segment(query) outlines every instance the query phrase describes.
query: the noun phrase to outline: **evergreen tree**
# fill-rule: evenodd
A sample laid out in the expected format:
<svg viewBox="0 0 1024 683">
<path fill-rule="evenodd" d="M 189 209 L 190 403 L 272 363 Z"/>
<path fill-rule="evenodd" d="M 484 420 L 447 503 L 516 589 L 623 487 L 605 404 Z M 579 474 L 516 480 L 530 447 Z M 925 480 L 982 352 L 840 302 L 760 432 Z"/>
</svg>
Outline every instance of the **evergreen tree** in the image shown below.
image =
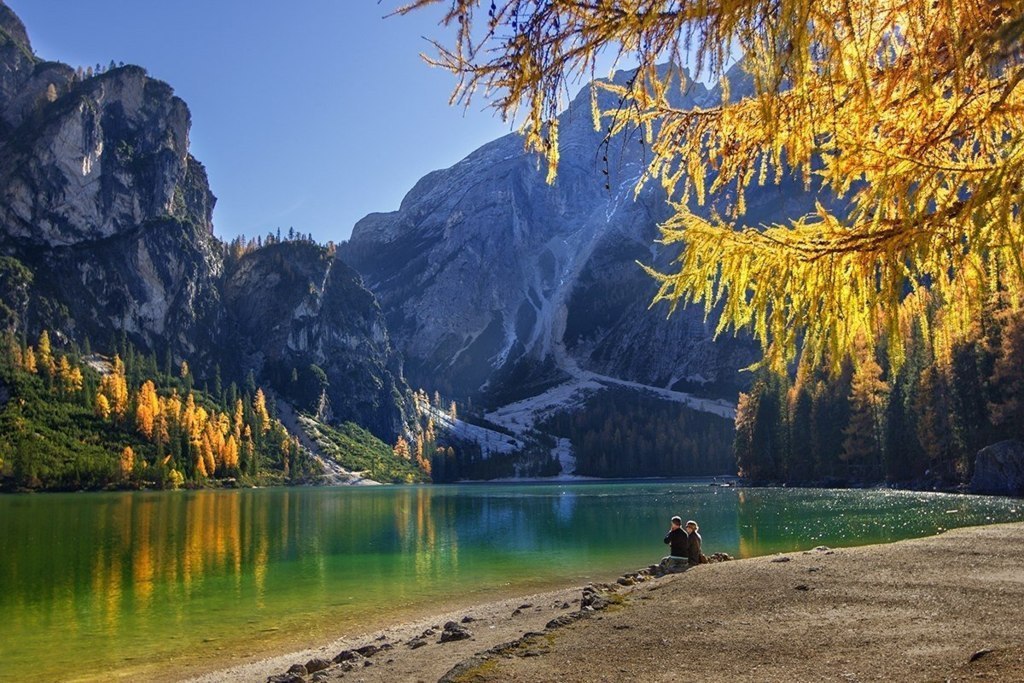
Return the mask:
<svg viewBox="0 0 1024 683">
<path fill-rule="evenodd" d="M 882 378 L 882 370 L 864 340 L 859 337 L 855 350 L 855 366 L 850 386 L 849 405 L 849 420 L 843 431 L 844 436 L 840 458 L 847 466 L 849 472 L 856 479 L 871 481 L 880 478 L 883 469 L 882 454 L 885 404 L 891 388 Z"/>
</svg>

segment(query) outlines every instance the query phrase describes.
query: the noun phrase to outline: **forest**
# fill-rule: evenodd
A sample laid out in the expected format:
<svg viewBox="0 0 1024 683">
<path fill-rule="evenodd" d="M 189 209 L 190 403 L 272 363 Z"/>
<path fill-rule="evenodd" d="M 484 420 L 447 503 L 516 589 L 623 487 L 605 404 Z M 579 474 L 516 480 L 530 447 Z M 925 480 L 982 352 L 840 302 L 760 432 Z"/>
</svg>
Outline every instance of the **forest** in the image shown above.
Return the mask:
<svg viewBox="0 0 1024 683">
<path fill-rule="evenodd" d="M 250 377 L 244 387 L 215 385 L 214 390 L 196 388 L 187 361 L 173 368 L 169 358 L 161 369 L 154 355 L 143 355 L 123 339 L 114 342 L 111 357 L 94 353 L 87 341 L 83 349 L 56 350 L 44 329 L 34 345 L 18 340 L 9 331 L 0 338 L 0 485 L 8 489 L 72 490 L 106 488 L 165 488 L 298 482 L 320 472 L 318 467 L 275 417 L 265 394 Z"/>
<path fill-rule="evenodd" d="M 736 467 L 731 448 L 733 427 L 728 420 L 632 390 L 617 388 L 609 388 L 590 398 L 583 409 L 576 413 L 561 412 L 540 425 L 543 430 L 570 440 L 577 462 L 576 473 L 585 476 L 605 477 L 696 476 L 735 474 Z"/>
<path fill-rule="evenodd" d="M 1024 439 L 1024 310 L 1002 291 L 988 296 L 979 319 L 957 334 L 931 342 L 919 320 L 910 325 L 901 342 L 906 352 L 897 368 L 887 355 L 871 351 L 863 341 L 856 343 L 854 353 L 835 370 L 810 370 L 801 363 L 793 373 L 760 369 L 749 393 L 740 395 L 736 424 L 735 449 L 740 474 L 755 482 L 849 485 L 881 483 L 920 488 L 954 488 L 970 481 L 976 452 L 1003 439 Z"/>
</svg>

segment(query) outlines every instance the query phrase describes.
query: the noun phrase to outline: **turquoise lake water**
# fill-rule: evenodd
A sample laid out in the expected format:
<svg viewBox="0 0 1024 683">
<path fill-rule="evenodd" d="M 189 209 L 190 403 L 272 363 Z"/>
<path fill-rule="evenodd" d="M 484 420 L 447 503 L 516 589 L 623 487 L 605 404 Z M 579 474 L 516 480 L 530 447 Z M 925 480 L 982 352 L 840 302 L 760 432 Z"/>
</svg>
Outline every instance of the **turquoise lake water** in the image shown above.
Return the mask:
<svg viewBox="0 0 1024 683">
<path fill-rule="evenodd" d="M 868 544 L 930 535 L 951 527 L 1024 520 L 1024 501 L 1004 498 L 874 490 L 737 489 L 709 486 L 707 482 L 646 482 L 347 488 L 306 488 L 220 491 L 25 495 L 0 496 L 0 679 L 87 679 L 184 674 L 205 666 L 326 642 L 343 634 L 372 630 L 397 619 L 483 600 L 614 577 L 657 561 L 666 552 L 662 539 L 673 513 L 699 521 L 707 555 L 718 550 L 746 557 L 815 547 Z"/>
</svg>

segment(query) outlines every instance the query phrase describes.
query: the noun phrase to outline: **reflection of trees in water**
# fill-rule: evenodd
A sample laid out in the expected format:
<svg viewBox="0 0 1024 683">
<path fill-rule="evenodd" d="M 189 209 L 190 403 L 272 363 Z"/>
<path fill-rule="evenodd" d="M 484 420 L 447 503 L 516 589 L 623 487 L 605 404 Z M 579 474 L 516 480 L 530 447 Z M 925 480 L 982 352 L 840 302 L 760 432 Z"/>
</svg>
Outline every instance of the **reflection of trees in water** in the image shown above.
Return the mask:
<svg viewBox="0 0 1024 683">
<path fill-rule="evenodd" d="M 672 514 L 699 521 L 706 554 L 721 550 L 746 556 L 826 545 L 865 543 L 931 533 L 940 528 L 1020 518 L 1018 502 L 995 498 L 960 497 L 880 491 L 832 491 L 717 488 L 704 485 L 654 483 L 578 485 L 415 487 L 344 490 L 323 489 L 112 494 L 2 498 L 0 502 L 0 609 L 5 619 L 5 640 L 23 645 L 59 635 L 69 643 L 60 655 L 96 661 L 130 642 L 167 655 L 213 635 L 241 638 L 257 623 L 285 627 L 327 604 L 343 615 L 349 604 L 384 610 L 476 589 L 587 570 L 615 572 L 653 562 L 664 553 L 663 537 Z M 0 641 L 0 660 L 11 654 Z"/>
</svg>

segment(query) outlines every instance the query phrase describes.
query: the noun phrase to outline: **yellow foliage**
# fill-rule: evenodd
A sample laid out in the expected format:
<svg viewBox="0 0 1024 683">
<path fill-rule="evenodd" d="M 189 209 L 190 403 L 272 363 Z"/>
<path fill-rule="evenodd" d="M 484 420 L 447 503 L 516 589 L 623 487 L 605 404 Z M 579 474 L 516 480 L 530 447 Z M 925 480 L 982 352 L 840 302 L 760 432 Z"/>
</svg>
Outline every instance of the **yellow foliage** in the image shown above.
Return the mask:
<svg viewBox="0 0 1024 683">
<path fill-rule="evenodd" d="M 239 447 L 234 435 L 230 435 L 225 443 L 222 460 L 226 468 L 234 468 L 238 466 L 239 458 Z"/>
<path fill-rule="evenodd" d="M 36 359 L 33 347 L 29 346 L 26 349 L 23 355 L 23 367 L 25 371 L 31 374 L 35 374 L 37 371 L 37 366 Z"/>
<path fill-rule="evenodd" d="M 137 405 L 136 412 L 136 424 L 139 431 L 149 439 L 153 439 L 155 424 L 160 413 L 160 402 L 156 392 L 155 386 L 152 380 L 147 380 L 140 388 L 136 401 Z"/>
<path fill-rule="evenodd" d="M 637 133 L 647 148 L 648 165 L 636 188 L 658 182 L 670 198 L 673 215 L 661 226 L 663 243 L 680 249 L 673 272 L 647 271 L 661 283 L 657 299 L 675 305 L 696 303 L 719 316 L 718 331 L 748 329 L 761 342 L 769 362 L 783 366 L 803 347 L 808 358 L 838 366 L 862 334 L 871 349 L 883 337 L 895 365 L 903 359 L 899 330 L 911 318 L 923 324 L 939 347 L 948 344 L 975 316 L 987 291 L 1024 292 L 1024 231 L 1021 224 L 1024 193 L 1024 12 L 1019 2 L 984 0 L 710 0 L 536 1 L 415 0 L 400 13 L 438 4 L 448 6 L 441 24 L 456 29 L 452 45 L 435 44 L 439 54 L 428 60 L 458 75 L 452 100 L 467 105 L 474 91 L 486 92 L 504 117 L 521 115 L 526 146 L 545 156 L 551 181 L 558 163 L 557 118 L 572 80 L 594 76 L 597 55 L 606 50 L 640 66 L 632 77 L 596 85 L 612 97 L 592 97 L 595 125 L 608 136 Z M 783 225 L 757 226 L 744 222 L 746 190 L 753 184 L 777 183 L 788 174 L 843 200 Z M 687 86 L 683 65 L 722 81 L 731 56 L 738 55 L 755 91 L 749 98 L 734 98 L 724 87 L 721 101 L 692 111 L 678 108 L 676 93 Z M 714 198 L 726 216 L 696 217 L 690 209 Z M 900 306 L 908 292 L 928 290 L 928 306 Z M 939 311 L 937 326 L 926 320 Z"/>
<path fill-rule="evenodd" d="M 84 380 L 81 369 L 79 367 L 71 365 L 66 356 L 61 356 L 60 360 L 56 367 L 56 373 L 59 389 L 63 394 L 68 395 L 76 393 L 82 389 Z"/>
<path fill-rule="evenodd" d="M 270 417 L 267 409 L 265 396 L 261 388 L 258 388 L 253 402 L 253 409 L 259 421 L 260 432 L 264 434 L 270 429 Z"/>
<path fill-rule="evenodd" d="M 172 468 L 169 473 L 168 478 L 172 488 L 175 489 L 180 488 L 184 483 L 184 477 L 181 472 L 176 469 Z"/>
<path fill-rule="evenodd" d="M 134 452 L 130 446 L 126 446 L 122 451 L 119 462 L 120 470 L 122 477 L 126 479 L 130 477 L 133 471 L 135 459 Z"/>
<path fill-rule="evenodd" d="M 95 408 L 95 414 L 104 420 L 109 419 L 111 412 L 110 404 L 107 398 L 101 393 L 96 395 Z"/>
<path fill-rule="evenodd" d="M 123 419 L 128 411 L 129 395 L 125 374 L 124 365 L 119 356 L 115 356 L 112 372 L 102 377 L 98 392 L 107 398 L 110 409 L 110 413 L 118 419 Z"/>
<path fill-rule="evenodd" d="M 393 452 L 395 456 L 409 461 L 411 456 L 409 445 L 404 436 L 399 435 L 399 436 L 393 448 Z"/>
<path fill-rule="evenodd" d="M 56 373 L 57 367 L 53 354 L 48 332 L 44 329 L 40 335 L 38 342 L 36 353 L 36 358 L 39 368 L 51 377 Z"/>
</svg>

